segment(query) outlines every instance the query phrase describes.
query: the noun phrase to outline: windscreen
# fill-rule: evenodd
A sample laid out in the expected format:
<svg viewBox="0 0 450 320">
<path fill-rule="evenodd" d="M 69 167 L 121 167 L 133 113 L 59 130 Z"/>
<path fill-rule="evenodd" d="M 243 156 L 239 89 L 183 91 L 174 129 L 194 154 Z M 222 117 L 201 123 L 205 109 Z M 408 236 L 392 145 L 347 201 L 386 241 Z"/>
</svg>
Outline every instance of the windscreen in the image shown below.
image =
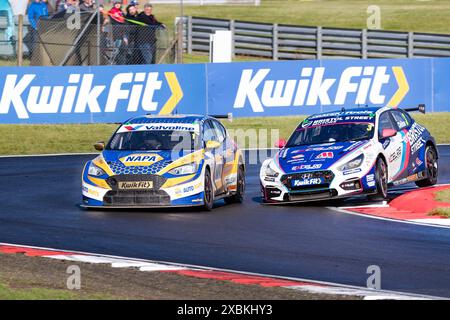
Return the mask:
<svg viewBox="0 0 450 320">
<path fill-rule="evenodd" d="M 152 151 L 156 150 L 173 151 L 191 151 L 198 150 L 200 145 L 199 137 L 196 132 L 188 131 L 162 130 L 153 130 L 149 131 L 138 131 L 120 132 L 116 133 L 110 141 L 106 149 L 109 150 L 138 151 Z"/>
<path fill-rule="evenodd" d="M 338 123 L 331 125 L 321 125 L 305 127 L 299 127 L 292 135 L 287 143 L 287 147 L 294 147 L 302 145 L 308 145 L 330 143 L 348 141 L 366 140 L 372 138 L 374 134 L 374 124 L 370 122 L 355 122 L 353 123 Z"/>
</svg>

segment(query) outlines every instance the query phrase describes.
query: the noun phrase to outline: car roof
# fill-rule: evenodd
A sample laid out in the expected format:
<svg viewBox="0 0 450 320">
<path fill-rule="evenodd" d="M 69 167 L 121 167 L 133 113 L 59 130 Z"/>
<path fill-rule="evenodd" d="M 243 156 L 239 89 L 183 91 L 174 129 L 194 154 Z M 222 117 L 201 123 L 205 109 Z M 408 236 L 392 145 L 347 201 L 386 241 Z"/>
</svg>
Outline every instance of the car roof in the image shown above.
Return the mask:
<svg viewBox="0 0 450 320">
<path fill-rule="evenodd" d="M 203 115 L 146 115 L 144 116 L 135 117 L 130 119 L 125 122 L 127 124 L 142 124 L 151 123 L 184 124 L 189 124 L 203 122 L 210 117 Z"/>
</svg>

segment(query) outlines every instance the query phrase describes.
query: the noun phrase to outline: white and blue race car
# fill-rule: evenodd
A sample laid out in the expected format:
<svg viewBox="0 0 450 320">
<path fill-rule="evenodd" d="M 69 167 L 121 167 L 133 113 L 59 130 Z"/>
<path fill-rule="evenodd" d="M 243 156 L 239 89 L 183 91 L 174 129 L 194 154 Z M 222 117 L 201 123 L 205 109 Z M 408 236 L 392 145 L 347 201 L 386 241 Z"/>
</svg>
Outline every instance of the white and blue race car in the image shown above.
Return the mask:
<svg viewBox="0 0 450 320">
<path fill-rule="evenodd" d="M 364 194 L 377 199 L 386 199 L 388 195 L 388 187 L 414 182 L 420 187 L 430 186 L 436 184 L 438 175 L 438 153 L 435 141 L 427 129 L 414 121 L 407 111 L 425 111 L 425 106 L 421 105 L 417 108 L 403 110 L 398 108 L 360 108 L 313 115 L 305 119 L 296 129 L 274 157 L 263 162 L 260 172 L 260 177 L 263 203 L 282 203 L 312 201 L 348 197 Z"/>
<path fill-rule="evenodd" d="M 245 188 L 245 166 L 242 154 L 233 140 L 229 137 L 225 128 L 216 118 L 198 115 L 179 115 L 157 116 L 148 115 L 131 119 L 120 125 L 107 144 L 100 142 L 95 145 L 96 150 L 103 151 L 94 159 L 86 163 L 82 175 L 82 207 L 91 208 L 119 208 L 130 207 L 135 208 L 203 206 L 205 210 L 211 210 L 215 200 L 224 199 L 226 203 L 242 202 Z"/>
</svg>

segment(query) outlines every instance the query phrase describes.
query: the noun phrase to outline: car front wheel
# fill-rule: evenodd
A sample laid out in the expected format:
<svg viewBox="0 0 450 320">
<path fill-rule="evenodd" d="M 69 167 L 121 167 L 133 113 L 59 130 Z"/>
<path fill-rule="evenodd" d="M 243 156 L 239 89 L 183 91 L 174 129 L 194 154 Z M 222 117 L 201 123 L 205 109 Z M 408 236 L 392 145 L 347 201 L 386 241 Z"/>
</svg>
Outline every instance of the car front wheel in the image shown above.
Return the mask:
<svg viewBox="0 0 450 320">
<path fill-rule="evenodd" d="M 382 158 L 378 158 L 376 164 L 375 174 L 376 190 L 376 194 L 370 196 L 371 201 L 372 200 L 379 201 L 386 200 L 388 195 L 387 193 L 388 185 L 388 169 L 386 164 Z"/>
<path fill-rule="evenodd" d="M 205 174 L 204 189 L 204 200 L 203 209 L 207 211 L 211 211 L 213 207 L 214 201 L 214 194 L 212 182 L 211 175 L 209 170 L 206 170 Z"/>
</svg>

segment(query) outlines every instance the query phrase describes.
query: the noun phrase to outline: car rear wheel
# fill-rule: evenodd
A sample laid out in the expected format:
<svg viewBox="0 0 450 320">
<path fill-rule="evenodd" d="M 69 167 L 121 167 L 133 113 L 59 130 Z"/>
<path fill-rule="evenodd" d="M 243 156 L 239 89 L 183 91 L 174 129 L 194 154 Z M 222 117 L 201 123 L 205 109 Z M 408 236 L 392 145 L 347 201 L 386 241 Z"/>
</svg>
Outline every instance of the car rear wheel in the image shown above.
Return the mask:
<svg viewBox="0 0 450 320">
<path fill-rule="evenodd" d="M 211 211 L 213 207 L 214 201 L 214 194 L 211 176 L 209 169 L 205 171 L 204 192 L 204 200 L 203 209 L 207 211 Z"/>
<path fill-rule="evenodd" d="M 419 187 L 426 187 L 431 186 L 437 183 L 438 173 L 438 161 L 436 149 L 432 146 L 430 145 L 426 147 L 425 156 L 427 178 L 419 181 L 416 181 L 416 185 Z"/>
<path fill-rule="evenodd" d="M 233 195 L 229 197 L 224 198 L 224 200 L 227 204 L 236 203 L 242 203 L 243 201 L 245 190 L 245 174 L 243 169 L 242 166 L 239 166 L 237 178 L 237 186 L 236 193 Z"/>
<path fill-rule="evenodd" d="M 370 199 L 375 201 L 379 201 L 386 200 L 388 195 L 387 193 L 388 185 L 388 169 L 386 164 L 382 158 L 378 158 L 376 163 L 375 174 L 376 190 L 376 194 L 372 195 L 369 196 Z"/>
</svg>

